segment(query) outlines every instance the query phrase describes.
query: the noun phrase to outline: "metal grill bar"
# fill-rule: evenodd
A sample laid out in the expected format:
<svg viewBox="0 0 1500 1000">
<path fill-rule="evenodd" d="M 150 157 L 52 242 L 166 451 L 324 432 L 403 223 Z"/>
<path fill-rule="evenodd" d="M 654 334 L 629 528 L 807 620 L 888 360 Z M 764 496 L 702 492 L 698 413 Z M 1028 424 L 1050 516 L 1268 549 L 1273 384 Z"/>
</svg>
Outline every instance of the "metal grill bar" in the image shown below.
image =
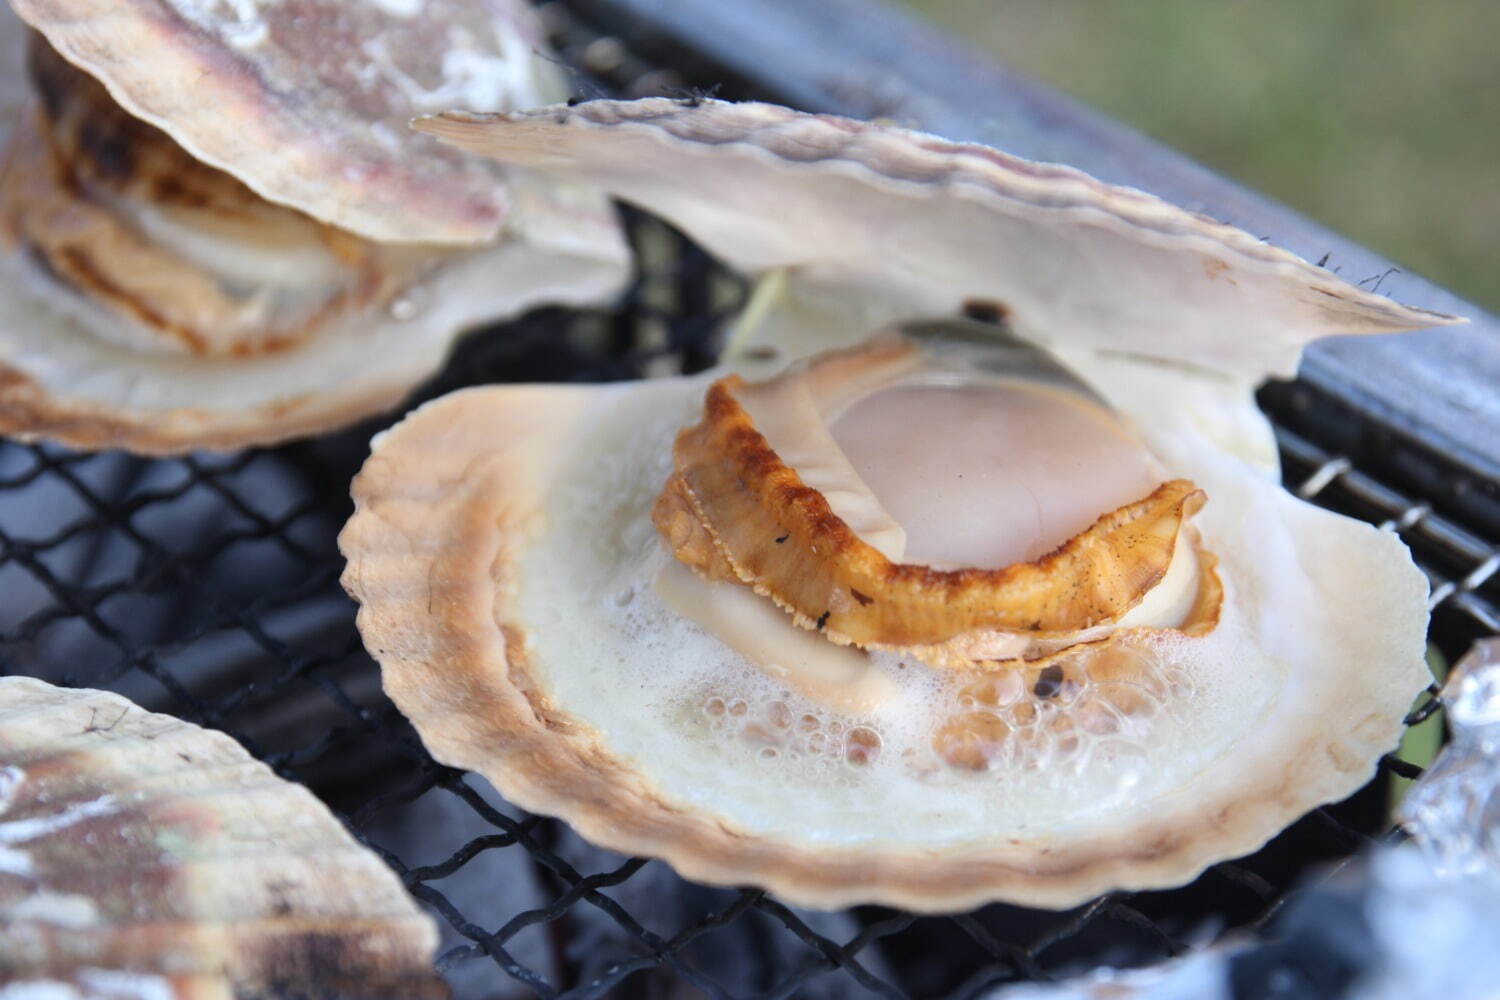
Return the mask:
<svg viewBox="0 0 1500 1000">
<path fill-rule="evenodd" d="M 1314 471 L 1294 487 L 1301 498 L 1316 501 L 1326 490 L 1341 489 L 1360 502 L 1385 513 L 1384 519 L 1377 522 L 1382 530 L 1398 532 L 1417 552 L 1439 551 L 1449 560 L 1473 568 L 1456 581 L 1424 563 L 1432 588 L 1429 604 L 1430 610 L 1447 603 L 1473 618 L 1478 626 L 1491 631 L 1500 631 L 1500 608 L 1479 591 L 1500 571 L 1500 547 L 1437 515 L 1427 502 L 1412 500 L 1357 469 L 1346 456 L 1332 455 L 1286 428 L 1278 427 L 1276 433 L 1279 448 L 1297 466 L 1312 466 Z"/>
</svg>

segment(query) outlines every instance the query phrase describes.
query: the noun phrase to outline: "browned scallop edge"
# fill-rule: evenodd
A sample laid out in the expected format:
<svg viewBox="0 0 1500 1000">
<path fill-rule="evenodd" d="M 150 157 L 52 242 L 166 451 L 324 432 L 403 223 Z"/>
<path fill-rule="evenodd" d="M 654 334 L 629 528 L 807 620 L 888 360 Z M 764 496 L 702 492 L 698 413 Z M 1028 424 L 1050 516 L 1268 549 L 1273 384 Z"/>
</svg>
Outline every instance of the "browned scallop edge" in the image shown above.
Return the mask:
<svg viewBox="0 0 1500 1000">
<path fill-rule="evenodd" d="M 941 643 L 961 633 L 988 627 L 1022 632 L 1067 633 L 1113 622 L 1131 610 L 1163 579 L 1174 555 L 1177 535 L 1207 499 L 1189 480 L 1174 478 L 1146 496 L 1101 516 L 1092 525 L 1039 559 L 995 569 L 938 570 L 924 565 L 895 563 L 858 537 L 821 494 L 784 463 L 734 396 L 744 379 L 736 375 L 715 381 L 706 395 L 701 423 L 680 433 L 674 448 L 680 490 L 741 579 L 762 589 L 797 618 L 855 642 L 894 647 Z"/>
<path fill-rule="evenodd" d="M 242 411 L 218 411 L 191 408 L 140 410 L 59 396 L 15 368 L 0 366 L 0 435 L 25 441 L 50 440 L 78 450 L 124 449 L 139 455 L 166 456 L 197 450 L 223 451 L 273 444 L 337 429 L 396 407 L 427 372 L 416 372 L 409 383 L 375 385 L 329 394 L 311 393 L 279 400 Z"/>
<path fill-rule="evenodd" d="M 563 818 L 595 845 L 664 859 L 686 878 L 710 884 L 760 886 L 795 904 L 828 909 L 860 903 L 881 903 L 924 912 L 956 911 L 997 900 L 1062 909 L 1107 891 L 1184 884 L 1213 862 L 1251 852 L 1303 812 L 1352 792 L 1370 777 L 1380 754 L 1394 746 L 1401 728 L 1400 710 L 1333 699 L 1316 730 L 1280 749 L 1284 767 L 1265 768 L 1231 794 L 1165 802 L 1144 821 L 1126 828 L 1044 840 L 1007 840 L 920 851 L 883 847 L 811 847 L 753 833 L 664 796 L 648 777 L 611 753 L 606 737 L 553 702 L 532 671 L 525 634 L 512 611 L 513 594 L 527 582 L 517 576 L 517 555 L 543 511 L 561 458 L 579 439 L 576 428 L 607 417 L 607 393 L 654 391 L 660 382 L 626 388 L 498 387 L 463 390 L 425 405 L 374 442 L 372 455 L 352 485 L 356 510 L 340 536 L 346 590 L 362 605 L 357 619 L 364 643 L 382 666 L 385 690 L 414 725 L 436 760 L 483 774 L 507 799 L 528 810 Z"/>
</svg>

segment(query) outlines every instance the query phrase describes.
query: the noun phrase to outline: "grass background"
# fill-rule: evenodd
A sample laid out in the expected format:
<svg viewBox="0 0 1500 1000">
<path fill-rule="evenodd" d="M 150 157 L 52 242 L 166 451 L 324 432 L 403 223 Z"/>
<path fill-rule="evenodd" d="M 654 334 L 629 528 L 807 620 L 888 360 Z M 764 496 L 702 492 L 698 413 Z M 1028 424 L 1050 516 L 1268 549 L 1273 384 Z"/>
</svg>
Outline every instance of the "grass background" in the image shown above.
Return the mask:
<svg viewBox="0 0 1500 1000">
<path fill-rule="evenodd" d="M 1500 0 L 904 0 L 909 6 L 1011 64 L 1385 254 L 1399 264 L 1500 312 L 1500 170 Z"/>
</svg>

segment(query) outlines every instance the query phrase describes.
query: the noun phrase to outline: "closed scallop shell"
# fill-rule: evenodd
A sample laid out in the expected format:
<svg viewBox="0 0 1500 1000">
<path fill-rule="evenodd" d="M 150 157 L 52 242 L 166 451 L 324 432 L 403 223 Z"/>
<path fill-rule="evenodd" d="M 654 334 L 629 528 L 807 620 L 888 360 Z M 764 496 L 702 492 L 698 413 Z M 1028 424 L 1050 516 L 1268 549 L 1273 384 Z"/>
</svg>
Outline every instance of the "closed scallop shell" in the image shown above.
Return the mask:
<svg viewBox="0 0 1500 1000">
<path fill-rule="evenodd" d="M 789 268 L 791 293 L 756 318 L 755 338 L 792 359 L 839 347 L 806 363 L 849 387 L 890 342 L 864 339 L 883 321 L 925 316 L 975 298 L 1002 304 L 1010 331 L 1064 364 L 1149 452 L 1164 481 L 1185 480 L 1206 499 L 1189 523 L 1223 589 L 1217 616 L 1202 629 L 1136 628 L 1108 643 L 1073 645 L 1037 666 L 974 672 L 929 667 L 897 652 L 848 650 L 816 683 L 751 661 L 742 650 L 780 628 L 811 636 L 769 599 L 752 598 L 754 621 L 733 636 L 684 612 L 674 593 L 768 594 L 751 580 L 710 582 L 722 539 L 652 525 L 652 509 L 682 467 L 672 454 L 679 433 L 705 423 L 705 400 L 728 370 L 634 385 L 477 387 L 429 403 L 377 438 L 353 489 L 356 511 L 339 539 L 364 641 L 382 666 L 385 687 L 439 761 L 481 772 L 519 806 L 564 818 L 595 844 L 664 858 L 690 879 L 765 888 L 803 906 L 879 903 L 939 912 L 996 900 L 1064 908 L 1109 890 L 1181 885 L 1213 862 L 1251 852 L 1304 812 L 1356 790 L 1398 740 L 1405 710 L 1425 685 L 1426 581 L 1396 536 L 1306 504 L 1279 487 L 1268 427 L 1251 398 L 1252 381 L 1294 368 L 1302 345 L 1325 334 L 1405 329 L 1450 320 L 1368 295 L 1245 234 L 1081 175 L 907 132 L 758 105 L 640 101 L 492 118 L 444 117 L 425 126 L 472 149 L 585 178 L 662 215 L 745 271 Z M 806 554 L 832 558 L 821 542 L 840 533 L 831 504 L 811 519 L 833 534 L 807 537 Z M 698 451 L 736 465 L 752 427 Z M 963 442 L 923 429 L 936 452 L 964 455 Z M 747 540 L 769 552 L 793 538 L 786 528 Z M 696 575 L 672 576 L 683 552 L 704 554 Z M 775 470 L 780 454 L 760 454 L 740 472 Z"/>
<path fill-rule="evenodd" d="M 222 997 L 249 995 L 440 997 L 448 993 L 430 966 L 438 940 L 435 924 L 412 901 L 393 872 L 354 839 L 310 791 L 278 777 L 227 736 L 145 710 L 110 692 L 58 688 L 31 678 L 0 678 L 0 913 L 2 978 L 17 995 L 94 996 Z"/>
</svg>

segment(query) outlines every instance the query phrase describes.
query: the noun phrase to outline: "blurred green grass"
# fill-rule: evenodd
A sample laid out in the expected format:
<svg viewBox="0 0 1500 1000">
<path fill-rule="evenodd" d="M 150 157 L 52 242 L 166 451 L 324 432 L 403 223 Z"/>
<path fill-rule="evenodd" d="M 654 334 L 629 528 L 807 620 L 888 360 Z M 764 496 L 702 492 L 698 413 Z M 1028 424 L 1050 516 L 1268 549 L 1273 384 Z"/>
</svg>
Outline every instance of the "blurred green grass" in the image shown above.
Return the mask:
<svg viewBox="0 0 1500 1000">
<path fill-rule="evenodd" d="M 907 5 L 1024 71 L 1166 142 L 1225 174 L 1261 190 L 1492 310 L 1500 310 L 1500 270 L 1495 255 L 1500 219 L 1500 3 L 1493 0 L 1179 0 L 906 0 Z"/>
</svg>

